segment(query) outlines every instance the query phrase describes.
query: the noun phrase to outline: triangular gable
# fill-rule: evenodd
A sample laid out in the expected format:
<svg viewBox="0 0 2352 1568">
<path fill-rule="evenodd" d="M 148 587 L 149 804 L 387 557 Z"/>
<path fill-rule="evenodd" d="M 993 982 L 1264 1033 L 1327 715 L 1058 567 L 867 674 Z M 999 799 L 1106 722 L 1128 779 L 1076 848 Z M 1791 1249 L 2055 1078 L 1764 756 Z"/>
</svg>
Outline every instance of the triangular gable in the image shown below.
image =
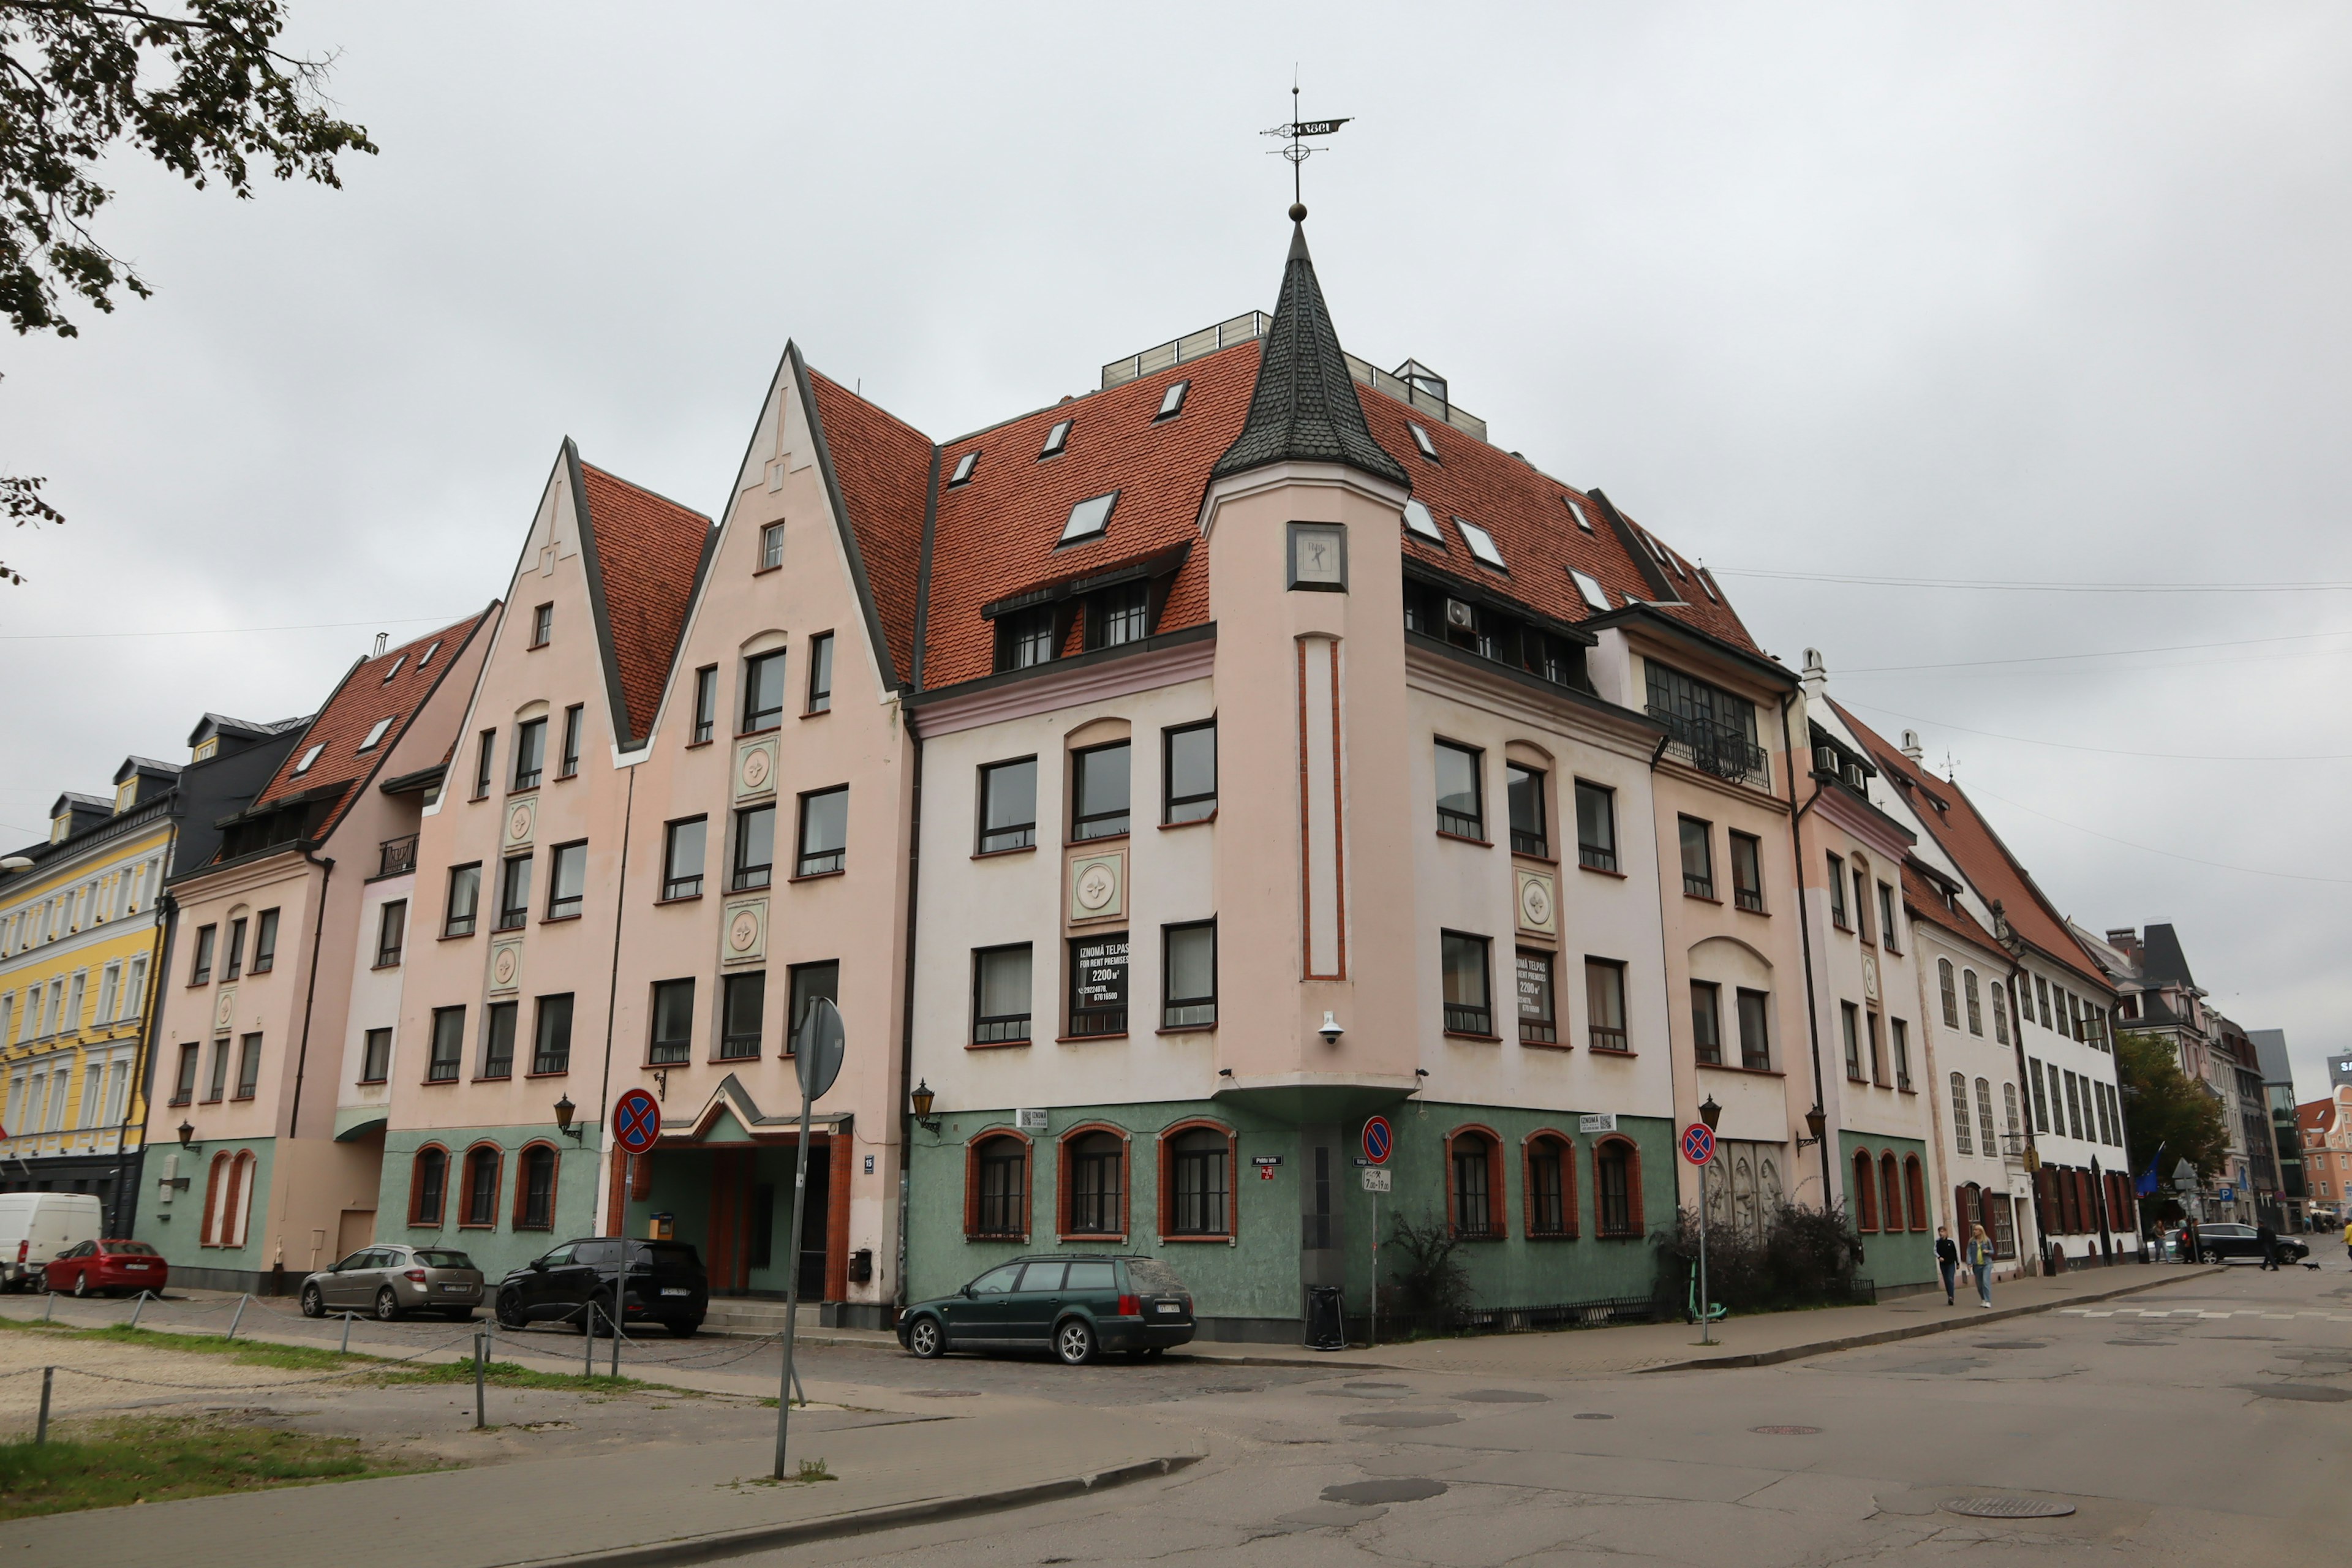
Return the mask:
<svg viewBox="0 0 2352 1568">
<path fill-rule="evenodd" d="M 666 1128 L 660 1141 L 665 1143 L 766 1142 L 794 1137 L 798 1128 L 797 1107 L 788 1114 L 765 1115 L 735 1073 L 730 1072 L 716 1087 L 691 1121 Z M 811 1132 L 840 1131 L 852 1118 L 848 1111 L 817 1112 L 811 1117 Z"/>
</svg>

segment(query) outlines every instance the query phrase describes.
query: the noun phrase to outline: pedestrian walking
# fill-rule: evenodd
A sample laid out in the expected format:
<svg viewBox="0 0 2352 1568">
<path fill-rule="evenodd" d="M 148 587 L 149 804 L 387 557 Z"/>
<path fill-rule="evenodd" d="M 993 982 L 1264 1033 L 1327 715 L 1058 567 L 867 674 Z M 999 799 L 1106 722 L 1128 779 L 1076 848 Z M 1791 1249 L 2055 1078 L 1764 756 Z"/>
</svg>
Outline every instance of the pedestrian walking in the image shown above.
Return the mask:
<svg viewBox="0 0 2352 1568">
<path fill-rule="evenodd" d="M 1967 1261 L 1973 1272 L 1982 1308 L 1990 1309 L 1991 1305 L 1990 1285 L 1994 1249 L 1986 1231 L 1980 1224 L 1973 1227 L 1967 1251 Z"/>
<path fill-rule="evenodd" d="M 1935 1251 L 1943 1285 L 1946 1291 L 1948 1306 L 1955 1304 L 1955 1285 L 1959 1258 L 1958 1248 L 1951 1237 L 1948 1227 L 1938 1226 Z"/>
<path fill-rule="evenodd" d="M 2274 1230 L 2265 1223 L 2257 1226 L 2257 1239 L 2262 1254 L 2262 1269 L 2268 1271 L 2278 1271 L 2280 1268 L 2278 1237 Z"/>
</svg>

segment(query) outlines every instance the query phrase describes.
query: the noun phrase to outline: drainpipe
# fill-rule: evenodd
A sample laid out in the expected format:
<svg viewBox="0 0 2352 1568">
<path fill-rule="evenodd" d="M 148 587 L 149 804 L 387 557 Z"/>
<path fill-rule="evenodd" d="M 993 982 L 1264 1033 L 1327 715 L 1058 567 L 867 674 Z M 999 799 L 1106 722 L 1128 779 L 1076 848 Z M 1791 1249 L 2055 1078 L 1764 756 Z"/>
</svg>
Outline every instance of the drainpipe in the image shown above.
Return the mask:
<svg viewBox="0 0 2352 1568">
<path fill-rule="evenodd" d="M 1810 939 L 1810 914 L 1804 891 L 1804 857 L 1799 819 L 1802 813 L 1796 793 L 1796 771 L 1789 721 L 1790 697 L 1784 694 L 1780 705 L 1785 759 L 1789 770 L 1788 795 L 1792 810 L 1790 824 L 1796 876 L 1795 882 L 1807 998 L 1807 1018 L 1817 1107 L 1826 1110 L 1826 1097 L 1822 1075 L 1818 1010 L 1812 951 Z M 1823 1186 L 1822 1206 L 1825 1213 L 1832 1207 L 1832 1164 L 1825 1124 L 1818 1147 Z"/>
<path fill-rule="evenodd" d="M 908 893 L 899 1079 L 900 1167 L 898 1176 L 895 1302 L 900 1310 L 908 1304 L 908 1226 L 910 1205 L 910 1160 L 915 1129 L 906 1077 L 912 1075 L 913 1043 L 923 777 L 923 743 L 902 703 L 901 710 L 911 748 L 910 841 L 908 858 Z"/>
<path fill-rule="evenodd" d="M 307 1063 L 307 1056 L 329 888 L 336 863 L 332 858 L 320 858 L 307 846 L 301 851 L 305 859 L 324 869 L 319 890 L 319 903 L 314 922 L 313 943 L 310 960 L 310 973 L 306 985 L 302 1028 L 298 1051 L 297 1075 L 292 1096 L 287 1134 L 290 1139 L 299 1135 L 299 1119 Z"/>
<path fill-rule="evenodd" d="M 609 1116 L 610 1070 L 614 1036 L 618 970 L 626 904 L 626 873 L 634 799 L 635 764 L 628 769 L 620 864 L 616 885 L 613 957 L 608 983 L 607 1014 L 603 1067 L 600 1072 L 600 1097 L 597 1126 L 601 1147 L 604 1145 L 604 1131 Z M 621 1212 L 606 1215 L 608 1223 L 601 1234 L 623 1237 L 625 1193 Z M 595 1202 L 608 1204 L 612 1174 L 605 1171 L 597 1185 Z M 618 1152 L 605 1147 L 608 1156 Z"/>
<path fill-rule="evenodd" d="M 135 1164 L 125 1146 L 135 1107 L 152 1113 L 161 981 L 170 963 L 176 929 L 176 901 L 167 890 L 160 890 L 151 910 L 152 922 L 159 932 L 142 998 L 140 1061 L 132 1093 L 128 1094 L 117 1142 L 117 1155 L 129 1179 L 117 1181 L 116 1215 L 117 1235 L 131 1235 L 135 1227 L 139 1199 L 144 1180 L 145 1136 Z M 175 824 L 164 848 L 164 875 L 168 872 L 177 838 Z"/>
</svg>

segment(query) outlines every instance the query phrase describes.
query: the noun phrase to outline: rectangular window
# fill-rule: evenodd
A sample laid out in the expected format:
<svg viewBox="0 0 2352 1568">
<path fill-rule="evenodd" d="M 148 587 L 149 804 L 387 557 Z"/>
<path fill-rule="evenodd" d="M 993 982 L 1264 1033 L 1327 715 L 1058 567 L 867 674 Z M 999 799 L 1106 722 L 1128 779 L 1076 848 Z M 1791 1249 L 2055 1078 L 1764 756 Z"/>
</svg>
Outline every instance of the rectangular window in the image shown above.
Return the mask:
<svg viewBox="0 0 2352 1568">
<path fill-rule="evenodd" d="M 563 920 L 580 917 L 583 906 L 587 855 L 585 840 L 555 846 L 551 851 L 551 870 L 547 920 Z"/>
<path fill-rule="evenodd" d="M 1494 1033 L 1489 985 L 1488 941 L 1482 937 L 1446 931 L 1441 934 L 1444 1026 L 1446 1032 L 1485 1036 Z"/>
<path fill-rule="evenodd" d="M 1049 605 L 1002 616 L 996 618 L 996 669 L 1001 672 L 1027 668 L 1053 660 L 1056 650 L 1056 611 Z"/>
<path fill-rule="evenodd" d="M 496 731 L 483 731 L 478 737 L 473 799 L 481 799 L 490 793 L 493 773 Z"/>
<path fill-rule="evenodd" d="M 719 1057 L 722 1060 L 753 1059 L 761 1057 L 765 992 L 765 972 L 751 972 L 726 975 L 722 982 L 722 1014 Z"/>
<path fill-rule="evenodd" d="M 806 794 L 800 797 L 799 843 L 794 875 L 803 877 L 840 871 L 845 868 L 848 786 L 844 786 Z"/>
<path fill-rule="evenodd" d="M 273 970 L 279 921 L 279 910 L 273 908 L 261 910 L 257 918 L 253 954 L 249 972 L 257 976 Z M 129 1005 L 135 1006 L 140 1005 L 134 1001 Z"/>
<path fill-rule="evenodd" d="M 1869 881 L 1864 870 L 1856 869 L 1852 872 L 1853 917 L 1857 932 L 1863 942 L 1869 942 L 1874 940 L 1869 910 Z"/>
<path fill-rule="evenodd" d="M 1736 907 L 1745 910 L 1762 913 L 1764 905 L 1760 864 L 1760 841 L 1752 836 L 1735 831 L 1727 835 Z"/>
<path fill-rule="evenodd" d="M 1907 1091 L 1913 1089 L 1906 1024 L 1904 1019 L 1891 1019 L 1889 1025 L 1896 1088 Z"/>
<path fill-rule="evenodd" d="M 574 996 L 571 993 L 542 996 L 538 999 L 531 1071 L 533 1075 L 561 1074 L 568 1071 Z"/>
<path fill-rule="evenodd" d="M 810 1009 L 820 997 L 839 1004 L 839 962 L 835 960 L 793 965 L 789 971 L 788 1010 L 783 1050 L 789 1056 L 796 1051 L 798 1033 L 806 1022 Z"/>
<path fill-rule="evenodd" d="M 524 721 L 517 726 L 514 752 L 514 766 L 511 788 L 519 792 L 535 787 L 541 783 L 543 768 L 547 721 L 543 717 Z"/>
<path fill-rule="evenodd" d="M 247 1033 L 241 1037 L 239 1043 L 237 1079 L 235 1098 L 239 1100 L 252 1100 L 257 1095 L 261 1062 L 262 1034 Z"/>
<path fill-rule="evenodd" d="M 1694 981 L 1690 984 L 1692 1020 L 1696 1059 L 1701 1064 L 1720 1065 L 1722 1061 L 1722 1035 L 1720 1011 L 1720 986 L 1713 983 Z"/>
<path fill-rule="evenodd" d="M 453 1082 L 458 1078 L 466 1009 L 462 1006 L 434 1008 L 432 1016 L 432 1030 L 427 1075 L 427 1082 Z"/>
<path fill-rule="evenodd" d="M 1031 847 L 1035 843 L 1036 758 L 1028 758 L 982 766 L 980 770 L 980 830 L 977 853 L 984 854 Z"/>
<path fill-rule="evenodd" d="M 1515 763 L 1507 763 L 1507 797 L 1513 852 L 1536 857 L 1549 856 L 1547 815 L 1544 795 L 1546 776 L 1542 772 Z"/>
<path fill-rule="evenodd" d="M 1465 838 L 1484 841 L 1482 775 L 1483 754 L 1478 751 L 1439 740 L 1434 746 L 1435 781 L 1438 831 Z"/>
<path fill-rule="evenodd" d="M 1175 824 L 1202 820 L 1214 815 L 1217 808 L 1217 729 L 1213 721 L 1205 723 L 1164 731 L 1166 795 L 1164 822 Z"/>
<path fill-rule="evenodd" d="M 1163 928 L 1163 1028 L 1206 1028 L 1217 1023 L 1216 923 L 1213 921 Z"/>
<path fill-rule="evenodd" d="M 1554 987 L 1553 956 L 1549 952 L 1522 949 L 1516 953 L 1516 974 L 1517 993 L 1518 1037 L 1525 1043 L 1557 1044 L 1558 1033 Z"/>
<path fill-rule="evenodd" d="M 782 564 L 785 528 L 781 521 L 761 527 L 760 538 L 760 572 L 771 571 L 778 568 Z"/>
<path fill-rule="evenodd" d="M 1031 1039 L 1032 994 L 1032 950 L 1028 944 L 1018 945 L 975 951 L 973 957 L 973 1041 L 977 1044 L 993 1044 Z"/>
<path fill-rule="evenodd" d="M 1072 1036 L 1101 1036 L 1125 1034 L 1128 1027 L 1128 994 L 1130 944 L 1127 932 L 1072 939 L 1069 944 L 1069 987 L 1068 1034 Z"/>
<path fill-rule="evenodd" d="M 247 919 L 239 918 L 230 922 L 225 959 L 223 979 L 232 981 L 237 979 L 243 972 L 244 952 L 244 942 L 247 925 Z"/>
<path fill-rule="evenodd" d="M 664 900 L 699 897 L 702 892 L 703 870 L 707 837 L 708 817 L 701 816 L 667 824 L 665 830 L 663 879 L 661 897 Z"/>
<path fill-rule="evenodd" d="M 1838 854 L 1831 853 L 1826 856 L 1828 866 L 1827 889 L 1829 894 L 1831 920 L 1834 927 L 1842 931 L 1851 931 L 1852 923 L 1847 905 L 1844 861 Z"/>
<path fill-rule="evenodd" d="M 1580 865 L 1599 870 L 1614 871 L 1619 870 L 1614 824 L 1613 790 L 1580 780 L 1575 784 Z"/>
<path fill-rule="evenodd" d="M 1769 997 L 1767 993 L 1741 987 L 1736 994 L 1742 1066 L 1754 1070 L 1769 1070 L 1772 1065 L 1769 1020 Z"/>
<path fill-rule="evenodd" d="M 718 666 L 712 665 L 698 668 L 695 678 L 693 721 L 689 744 L 698 745 L 708 743 L 714 738 L 718 693 Z"/>
<path fill-rule="evenodd" d="M 1766 769 L 1766 758 L 1759 743 L 1755 703 L 1647 658 L 1644 659 L 1649 716 L 1666 726 L 1671 741 L 1687 749 L 1691 763 L 1701 770 L 1727 779 L 1752 781 Z"/>
<path fill-rule="evenodd" d="M 735 851 L 730 889 L 737 891 L 769 887 L 773 874 L 775 807 L 772 804 L 736 812 Z"/>
<path fill-rule="evenodd" d="M 172 1104 L 184 1105 L 193 1101 L 199 1068 L 201 1047 L 194 1042 L 181 1046 Z"/>
<path fill-rule="evenodd" d="M 1957 1152 L 1967 1154 L 1973 1153 L 1973 1137 L 1969 1105 L 1965 1077 L 1958 1071 L 1949 1075 L 1949 1089 L 1953 1115 L 1953 1136 Z"/>
<path fill-rule="evenodd" d="M 1126 645 L 1142 640 L 1148 636 L 1149 582 L 1135 582 L 1105 590 L 1087 600 L 1086 609 L 1085 647 L 1089 650 Z"/>
<path fill-rule="evenodd" d="M 227 1078 L 230 1056 L 230 1041 L 225 1037 L 213 1042 L 212 1059 L 205 1103 L 217 1103 L 223 1100 L 226 1092 Z"/>
<path fill-rule="evenodd" d="M 576 776 L 579 770 L 582 748 L 584 706 L 574 704 L 565 710 L 562 750 L 559 762 L 559 777 L 567 778 Z"/>
<path fill-rule="evenodd" d="M 512 1076 L 520 1007 L 518 1002 L 507 1001 L 489 1005 L 486 1009 L 482 1053 L 478 1072 L 482 1079 L 507 1079 Z"/>
<path fill-rule="evenodd" d="M 474 934 L 478 917 L 481 868 L 478 863 L 450 868 L 445 908 L 444 935 L 451 938 Z M 274 936 L 274 920 L 269 923 Z"/>
<path fill-rule="evenodd" d="M 381 907 L 378 936 L 373 967 L 381 969 L 398 965 L 402 962 L 404 943 L 406 900 L 388 901 Z"/>
<path fill-rule="evenodd" d="M 1230 1236 L 1230 1146 L 1224 1135 L 1212 1128 L 1201 1128 L 1177 1136 L 1170 1162 L 1174 1181 L 1174 1201 L 1171 1206 L 1170 1234 L 1183 1236 Z"/>
<path fill-rule="evenodd" d="M 1887 1085 L 1880 1015 L 1874 1011 L 1866 1011 L 1865 1017 L 1872 1081 L 1880 1086 Z"/>
<path fill-rule="evenodd" d="M 501 865 L 499 912 L 496 930 L 519 929 L 526 923 L 531 888 L 533 858 L 530 854 L 508 858 Z"/>
<path fill-rule="evenodd" d="M 1630 1051 L 1625 999 L 1624 967 L 1622 962 L 1587 957 L 1584 965 L 1589 1031 L 1592 1050 Z"/>
<path fill-rule="evenodd" d="M 2038 1001 L 2039 1021 L 2042 1027 L 2048 1029 L 2053 1026 L 2052 1011 L 2050 1004 L 2050 990 L 2046 978 L 2037 975 L 2033 982 Z"/>
<path fill-rule="evenodd" d="M 1897 953 L 1901 951 L 1894 890 L 1890 884 L 1880 882 L 1877 886 L 1879 918 L 1879 932 L 1882 944 L 1889 953 Z"/>
<path fill-rule="evenodd" d="M 197 929 L 191 972 L 191 984 L 207 984 L 211 980 L 217 931 L 215 925 L 207 924 Z"/>
<path fill-rule="evenodd" d="M 366 1084 L 383 1083 L 388 1078 L 394 1031 L 388 1028 L 377 1028 L 365 1031 L 360 1081 Z"/>
<path fill-rule="evenodd" d="M 1130 745 L 1125 741 L 1073 752 L 1073 798 L 1072 839 L 1083 841 L 1127 834 L 1129 830 L 1130 779 Z"/>
<path fill-rule="evenodd" d="M 1680 854 L 1685 895 L 1707 899 L 1715 898 L 1710 823 L 1683 816 L 1678 818 Z"/>
<path fill-rule="evenodd" d="M 2077 1075 L 2068 1070 L 2063 1076 L 2064 1099 L 2072 1137 L 2080 1141 L 2084 1136 L 2082 1111 L 2077 1087 L 2078 1081 Z"/>
<path fill-rule="evenodd" d="M 2028 1058 L 2030 1089 L 2035 1131 L 2045 1133 L 2051 1131 L 2047 1097 L 2043 1080 L 2043 1067 L 2039 1059 Z"/>
<path fill-rule="evenodd" d="M 1859 1009 L 1852 1002 L 1841 1002 L 1841 1026 L 1846 1077 L 1853 1081 L 1864 1081 L 1862 1049 Z"/>
<path fill-rule="evenodd" d="M 652 1000 L 652 1026 L 646 1060 L 653 1065 L 680 1064 L 690 1060 L 696 983 L 691 977 L 655 983 Z"/>
<path fill-rule="evenodd" d="M 812 636 L 808 647 L 809 674 L 805 712 L 812 713 L 829 711 L 832 700 L 832 683 L 835 635 L 829 631 Z"/>
<path fill-rule="evenodd" d="M 533 609 L 530 647 L 535 648 L 546 646 L 551 639 L 553 605 L 550 602 L 537 606 Z"/>
<path fill-rule="evenodd" d="M 740 732 L 750 733 L 777 727 L 781 722 L 784 699 L 785 651 L 779 649 L 748 658 L 744 665 L 744 691 Z"/>
</svg>

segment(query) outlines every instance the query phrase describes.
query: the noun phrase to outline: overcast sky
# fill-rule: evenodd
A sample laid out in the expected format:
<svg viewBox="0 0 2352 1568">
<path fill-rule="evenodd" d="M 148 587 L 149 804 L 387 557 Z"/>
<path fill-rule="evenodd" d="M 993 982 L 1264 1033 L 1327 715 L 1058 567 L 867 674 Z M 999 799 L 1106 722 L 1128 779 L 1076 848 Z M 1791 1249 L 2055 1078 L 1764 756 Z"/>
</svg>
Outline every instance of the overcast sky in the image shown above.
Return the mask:
<svg viewBox="0 0 2352 1568">
<path fill-rule="evenodd" d="M 178 760 L 202 710 L 271 719 L 312 710 L 379 627 L 402 637 L 500 593 L 557 447 L 715 513 L 783 342 L 938 438 L 1092 387 L 1101 363 L 1274 300 L 1289 174 L 1257 132 L 1288 118 L 1295 60 L 1308 116 L 1358 116 L 1307 169 L 1315 256 L 1344 342 L 1378 364 L 1420 357 L 1504 446 L 1619 504 L 1720 573 L 1758 638 L 1790 663 L 1821 647 L 1839 693 L 1888 732 L 1918 727 L 2063 909 L 2095 929 L 2171 920 L 2213 1001 L 2246 1026 L 2286 1028 L 2305 1096 L 2323 1090 L 2322 1053 L 2351 1045 L 2352 833 L 2344 812 L 2352 593 L 2074 593 L 2088 584 L 2352 584 L 2345 511 L 2352 326 L 2352 11 L 2339 5 L 1276 7 L 621 6 L 299 5 L 297 46 L 342 50 L 332 90 L 383 152 L 347 163 L 345 190 L 270 184 L 246 203 L 119 161 L 103 235 L 159 291 L 58 340 L 0 342 L 0 468 L 47 474 L 71 526 L 0 539 L 28 585 L 0 591 L 0 837 L 36 837 L 59 788 L 100 792 L 126 752 Z M 1835 574 L 1990 581 L 1993 591 L 1820 582 Z M 323 623 L 330 630 L 127 637 Z"/>
</svg>

